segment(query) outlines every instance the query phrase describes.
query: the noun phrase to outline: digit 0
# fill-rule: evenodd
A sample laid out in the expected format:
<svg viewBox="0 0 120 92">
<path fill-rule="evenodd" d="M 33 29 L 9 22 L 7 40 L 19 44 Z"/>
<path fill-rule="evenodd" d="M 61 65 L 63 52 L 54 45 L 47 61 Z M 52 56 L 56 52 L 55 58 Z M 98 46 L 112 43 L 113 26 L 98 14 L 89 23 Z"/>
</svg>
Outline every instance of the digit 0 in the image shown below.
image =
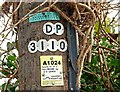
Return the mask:
<svg viewBox="0 0 120 92">
<path fill-rule="evenodd" d="M 62 39 L 58 41 L 59 45 L 59 47 L 58 45 L 59 49 L 58 47 L 59 51 L 64 52 L 67 50 L 67 42 L 64 40 Z"/>
</svg>

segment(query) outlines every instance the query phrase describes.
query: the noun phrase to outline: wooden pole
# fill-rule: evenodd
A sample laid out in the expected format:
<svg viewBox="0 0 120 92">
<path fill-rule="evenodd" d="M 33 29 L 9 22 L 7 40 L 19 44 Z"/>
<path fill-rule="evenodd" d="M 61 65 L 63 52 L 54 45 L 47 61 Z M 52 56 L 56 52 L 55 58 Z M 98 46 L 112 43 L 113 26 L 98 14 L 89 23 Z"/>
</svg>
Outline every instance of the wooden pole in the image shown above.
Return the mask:
<svg viewBox="0 0 120 92">
<path fill-rule="evenodd" d="M 18 36 L 19 42 L 18 40 L 19 50 L 19 57 L 20 55 L 19 64 L 19 85 L 20 90 L 68 90 L 68 81 L 67 58 L 67 51 L 63 52 L 59 51 L 60 50 L 54 51 L 47 50 L 43 52 L 38 51 L 38 50 L 34 53 L 30 53 L 28 49 L 28 44 L 33 40 L 37 42 L 41 39 L 46 39 L 44 40 L 49 41 L 51 39 L 56 39 L 58 42 L 61 38 L 62 39 L 66 41 L 66 29 L 65 22 L 61 17 L 59 21 L 54 21 L 48 20 L 44 21 L 40 21 L 32 23 L 29 22 L 28 19 L 20 24 L 19 27 Z M 42 56 L 52 56 L 50 55 L 55 56 L 62 56 L 62 64 L 63 72 L 62 70 L 63 78 L 64 85 L 52 86 L 41 86 L 41 67 L 41 62 L 42 62 L 40 58 Z M 64 33 L 61 35 L 51 34 L 53 35 L 46 35 L 43 31 L 43 27 L 46 22 L 54 23 L 53 24 L 60 22 L 64 27 Z M 37 3 L 35 2 L 33 3 L 23 3 L 19 10 L 19 17 L 20 19 L 24 16 L 32 9 L 41 3 Z M 34 13 L 36 13 L 35 11 Z"/>
</svg>

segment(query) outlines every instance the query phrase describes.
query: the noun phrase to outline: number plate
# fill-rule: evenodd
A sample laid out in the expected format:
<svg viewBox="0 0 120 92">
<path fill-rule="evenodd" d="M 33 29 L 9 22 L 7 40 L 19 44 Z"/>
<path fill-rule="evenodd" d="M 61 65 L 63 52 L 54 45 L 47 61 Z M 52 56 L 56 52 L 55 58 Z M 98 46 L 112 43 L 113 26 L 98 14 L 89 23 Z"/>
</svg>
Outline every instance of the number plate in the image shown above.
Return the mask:
<svg viewBox="0 0 120 92">
<path fill-rule="evenodd" d="M 60 17 L 58 13 L 56 12 L 39 12 L 41 13 L 34 14 L 30 14 L 29 17 L 29 22 L 35 22 L 49 20 L 60 20 Z"/>
<path fill-rule="evenodd" d="M 44 52 L 48 50 L 53 52 L 58 50 L 62 52 L 65 52 L 67 49 L 67 43 L 64 39 L 60 39 L 58 42 L 56 39 L 51 39 L 47 41 L 44 39 L 39 40 L 38 42 L 34 41 L 30 41 L 28 45 L 28 51 L 31 53 L 35 53 L 37 50 L 41 52 Z"/>
</svg>

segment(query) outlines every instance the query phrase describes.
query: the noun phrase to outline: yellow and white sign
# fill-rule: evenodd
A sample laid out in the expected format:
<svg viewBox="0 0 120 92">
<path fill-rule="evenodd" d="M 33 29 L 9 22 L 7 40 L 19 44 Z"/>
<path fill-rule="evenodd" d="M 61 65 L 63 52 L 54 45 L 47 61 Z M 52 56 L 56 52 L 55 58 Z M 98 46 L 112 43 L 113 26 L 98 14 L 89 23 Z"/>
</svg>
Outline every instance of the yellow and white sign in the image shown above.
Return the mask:
<svg viewBox="0 0 120 92">
<path fill-rule="evenodd" d="M 41 86 L 63 86 L 64 85 L 63 76 L 63 71 L 62 67 L 63 69 L 62 64 L 62 56 L 40 56 L 41 71 Z"/>
</svg>

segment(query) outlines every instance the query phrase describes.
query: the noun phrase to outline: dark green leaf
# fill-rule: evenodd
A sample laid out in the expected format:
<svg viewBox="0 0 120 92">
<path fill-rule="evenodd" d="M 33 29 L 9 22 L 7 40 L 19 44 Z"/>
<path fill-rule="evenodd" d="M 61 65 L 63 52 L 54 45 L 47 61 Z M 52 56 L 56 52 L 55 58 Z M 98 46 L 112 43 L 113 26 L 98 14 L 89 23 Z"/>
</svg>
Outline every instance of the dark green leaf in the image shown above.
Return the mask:
<svg viewBox="0 0 120 92">
<path fill-rule="evenodd" d="M 4 90 L 6 83 L 5 83 L 3 84 L 2 85 L 2 90 Z"/>
<path fill-rule="evenodd" d="M 12 43 L 8 42 L 7 45 L 7 50 L 9 51 L 15 48 L 15 45 Z"/>
<path fill-rule="evenodd" d="M 106 28 L 105 26 L 105 29 L 107 33 L 111 33 L 111 31 L 108 25 Z"/>
<path fill-rule="evenodd" d="M 5 68 L 7 71 L 3 70 L 2 71 L 1 73 L 5 75 L 11 74 L 10 73 L 9 71 L 8 73 L 9 69 L 7 68 Z"/>
<path fill-rule="evenodd" d="M 7 64 L 7 66 L 16 68 L 15 64 L 13 63 L 11 62 L 13 61 L 8 61 Z"/>
<path fill-rule="evenodd" d="M 14 55 L 9 55 L 7 59 L 8 60 L 15 61 L 16 60 L 16 56 Z"/>
<path fill-rule="evenodd" d="M 111 60 L 110 65 L 113 66 L 120 66 L 120 60 L 118 59 L 113 59 L 115 60 Z"/>
</svg>

